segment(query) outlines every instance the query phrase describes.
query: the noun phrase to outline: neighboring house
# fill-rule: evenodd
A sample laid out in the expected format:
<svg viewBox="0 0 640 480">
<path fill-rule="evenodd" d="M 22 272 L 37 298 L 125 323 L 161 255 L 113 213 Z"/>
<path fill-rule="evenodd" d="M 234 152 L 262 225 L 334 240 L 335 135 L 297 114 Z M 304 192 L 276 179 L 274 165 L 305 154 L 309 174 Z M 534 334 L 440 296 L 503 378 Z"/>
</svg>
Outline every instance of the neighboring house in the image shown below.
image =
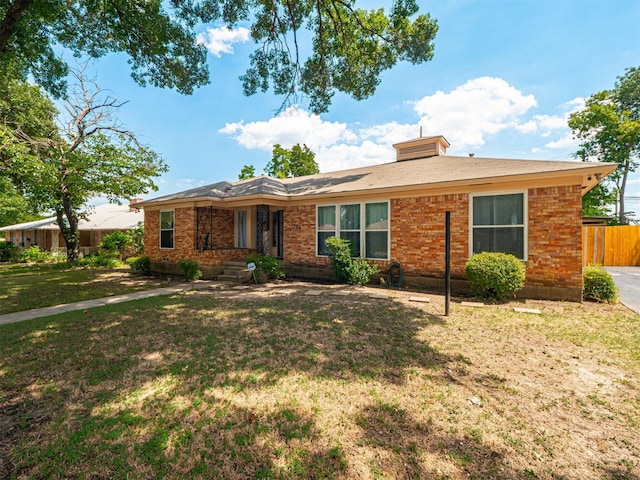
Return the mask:
<svg viewBox="0 0 640 480">
<path fill-rule="evenodd" d="M 281 259 L 286 275 L 328 279 L 331 275 L 330 262 L 324 240 L 333 234 L 353 241 L 358 255 L 378 264 L 384 273 L 394 261 L 401 265 L 407 286 L 442 285 L 445 269 L 445 211 L 451 211 L 451 274 L 453 279 L 463 280 L 465 262 L 474 252 L 500 251 L 513 253 L 527 264 L 527 277 L 523 296 L 543 298 L 581 300 L 582 291 L 581 196 L 616 168 L 614 164 L 446 156 L 448 143 L 442 136 L 416 139 L 396 144 L 396 162 L 289 179 L 277 179 L 263 176 L 243 181 L 217 183 L 142 202 L 145 213 L 145 253 L 151 258 L 153 271 L 178 273 L 181 259 L 197 260 L 206 276 L 219 274 L 227 261 L 242 260 L 255 251 Z"/>
<path fill-rule="evenodd" d="M 144 222 L 144 213 L 135 205 L 143 199 L 137 199 L 131 199 L 129 205 L 104 204 L 87 210 L 87 219 L 79 220 L 79 231 L 80 251 L 85 255 L 98 251 L 98 245 L 104 236 L 115 231 L 124 231 L 135 228 L 139 222 Z M 43 250 L 49 250 L 53 252 L 66 252 L 66 244 L 59 228 L 55 216 L 45 219 L 2 227 L 0 227 L 0 231 L 5 240 L 14 244 L 26 247 L 37 245 Z"/>
</svg>

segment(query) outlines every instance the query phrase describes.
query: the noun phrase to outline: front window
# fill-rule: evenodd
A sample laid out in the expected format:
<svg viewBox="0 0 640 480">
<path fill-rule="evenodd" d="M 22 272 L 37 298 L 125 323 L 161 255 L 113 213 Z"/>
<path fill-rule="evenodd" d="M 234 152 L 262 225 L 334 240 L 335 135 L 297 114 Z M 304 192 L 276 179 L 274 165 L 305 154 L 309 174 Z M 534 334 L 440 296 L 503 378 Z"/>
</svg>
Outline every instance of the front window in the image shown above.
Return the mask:
<svg viewBox="0 0 640 480">
<path fill-rule="evenodd" d="M 331 253 L 325 243 L 326 239 L 332 236 L 336 236 L 336 206 L 321 206 L 317 208 L 317 255 L 327 256 Z"/>
<path fill-rule="evenodd" d="M 388 202 L 375 202 L 373 203 L 364 203 L 322 206 L 317 207 L 317 254 L 321 256 L 327 256 L 331 253 L 324 243 L 327 238 L 334 236 L 350 241 L 353 256 L 374 259 L 389 259 L 389 213 Z"/>
<path fill-rule="evenodd" d="M 526 234 L 525 213 L 526 199 L 524 193 L 515 193 L 511 194 L 489 195 L 478 195 L 471 197 L 472 205 L 472 224 L 471 228 L 472 242 L 472 254 L 484 252 L 498 252 L 514 254 L 519 259 L 526 260 Z"/>
<path fill-rule="evenodd" d="M 167 249 L 174 249 L 174 211 L 160 211 L 160 248 Z"/>
</svg>

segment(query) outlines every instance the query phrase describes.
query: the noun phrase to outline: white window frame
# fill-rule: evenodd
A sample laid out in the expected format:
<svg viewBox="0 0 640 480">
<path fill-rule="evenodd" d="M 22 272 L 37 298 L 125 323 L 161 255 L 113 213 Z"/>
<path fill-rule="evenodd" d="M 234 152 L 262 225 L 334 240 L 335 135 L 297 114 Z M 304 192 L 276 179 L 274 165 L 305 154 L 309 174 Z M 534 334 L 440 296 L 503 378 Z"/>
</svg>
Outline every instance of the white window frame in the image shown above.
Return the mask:
<svg viewBox="0 0 640 480">
<path fill-rule="evenodd" d="M 173 250 L 175 247 L 175 209 L 169 210 L 161 210 L 159 214 L 159 248 L 162 250 Z M 169 229 L 162 229 L 162 214 L 168 212 L 172 213 L 173 223 L 173 228 Z M 162 247 L 162 231 L 172 231 L 172 247 Z"/>
<path fill-rule="evenodd" d="M 391 258 L 390 254 L 391 242 L 391 231 L 390 200 L 385 199 L 383 200 L 373 200 L 358 202 L 347 202 L 335 204 L 320 204 L 316 205 L 315 227 L 315 249 L 316 257 L 327 258 L 327 256 L 318 254 L 318 234 L 323 231 L 318 229 L 318 209 L 324 207 L 335 207 L 335 235 L 340 236 L 341 229 L 340 226 L 340 206 L 360 204 L 360 258 L 364 258 L 368 260 L 377 261 L 387 261 Z M 387 233 L 387 249 L 385 258 L 370 258 L 366 257 L 366 232 L 377 232 L 383 231 Z M 366 206 L 369 204 L 377 204 L 380 203 L 385 203 L 387 207 L 387 228 L 374 230 L 366 228 Z M 352 232 L 355 230 L 343 230 L 346 232 Z"/>
<path fill-rule="evenodd" d="M 523 261 L 528 261 L 528 190 L 514 190 L 510 191 L 501 191 L 489 192 L 473 193 L 469 195 L 469 213 L 468 217 L 469 227 L 469 258 L 474 254 L 474 248 L 473 241 L 475 228 L 484 228 L 481 226 L 476 227 L 473 222 L 473 202 L 475 197 L 502 196 L 504 195 L 523 194 L 523 223 L 521 224 L 498 225 L 498 224 L 483 227 L 488 228 L 523 228 L 523 254 L 524 258 L 519 259 Z"/>
</svg>

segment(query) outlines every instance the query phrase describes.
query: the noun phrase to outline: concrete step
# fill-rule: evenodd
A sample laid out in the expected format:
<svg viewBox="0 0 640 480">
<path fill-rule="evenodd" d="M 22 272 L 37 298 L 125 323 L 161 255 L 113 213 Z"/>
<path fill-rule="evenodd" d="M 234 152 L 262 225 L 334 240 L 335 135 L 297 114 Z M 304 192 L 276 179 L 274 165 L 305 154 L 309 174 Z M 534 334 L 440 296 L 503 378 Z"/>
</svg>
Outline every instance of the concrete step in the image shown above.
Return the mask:
<svg viewBox="0 0 640 480">
<path fill-rule="evenodd" d="M 226 267 L 239 267 L 244 269 L 248 268 L 246 266 L 246 262 L 240 261 L 227 261 L 225 264 Z"/>
<path fill-rule="evenodd" d="M 247 270 L 246 274 L 229 274 L 225 273 L 217 276 L 218 280 L 231 282 L 238 283 L 243 283 L 251 281 L 251 274 Z"/>
<path fill-rule="evenodd" d="M 245 268 L 244 267 L 241 271 L 240 269 L 232 268 L 225 267 L 224 271 L 221 273 L 224 275 L 235 275 L 238 277 L 249 277 L 251 276 L 251 272 Z"/>
</svg>

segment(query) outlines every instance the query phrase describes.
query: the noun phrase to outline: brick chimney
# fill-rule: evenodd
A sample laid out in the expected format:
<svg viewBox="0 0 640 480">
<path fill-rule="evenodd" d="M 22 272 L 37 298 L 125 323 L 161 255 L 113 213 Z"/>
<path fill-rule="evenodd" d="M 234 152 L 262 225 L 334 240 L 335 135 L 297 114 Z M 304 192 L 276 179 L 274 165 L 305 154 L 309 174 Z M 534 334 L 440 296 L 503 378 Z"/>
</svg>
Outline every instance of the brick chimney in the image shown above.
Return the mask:
<svg viewBox="0 0 640 480">
<path fill-rule="evenodd" d="M 396 160 L 397 162 L 441 155 L 446 155 L 446 150 L 450 145 L 448 141 L 442 136 L 434 136 L 430 137 L 422 137 L 392 145 L 396 150 Z"/>
<path fill-rule="evenodd" d="M 131 198 L 129 201 L 129 211 L 132 212 L 140 210 L 138 209 L 140 208 L 136 208 L 135 205 L 136 204 L 143 201 L 143 198 Z"/>
</svg>

